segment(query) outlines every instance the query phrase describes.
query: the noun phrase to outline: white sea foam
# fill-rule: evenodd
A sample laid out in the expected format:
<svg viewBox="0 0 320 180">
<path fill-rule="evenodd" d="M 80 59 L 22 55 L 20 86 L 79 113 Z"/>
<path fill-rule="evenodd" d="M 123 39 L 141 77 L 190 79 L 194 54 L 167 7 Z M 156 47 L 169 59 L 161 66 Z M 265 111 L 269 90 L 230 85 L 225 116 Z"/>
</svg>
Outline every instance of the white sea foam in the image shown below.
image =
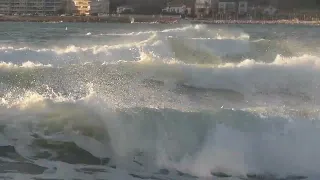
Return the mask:
<svg viewBox="0 0 320 180">
<path fill-rule="evenodd" d="M 303 97 L 308 97 L 314 100 L 318 100 L 319 96 L 318 89 L 320 82 L 318 82 L 319 70 L 319 58 L 315 56 L 303 55 L 304 56 L 290 58 L 278 56 L 272 63 L 266 63 L 253 60 L 245 60 L 239 63 L 229 63 L 217 65 L 193 65 L 182 63 L 178 61 L 168 61 L 168 63 L 162 63 L 159 61 L 154 61 L 150 64 L 143 64 L 145 73 L 149 74 L 150 78 L 163 81 L 169 79 L 195 87 L 201 88 L 222 89 L 227 89 L 236 91 L 246 95 L 252 95 L 257 93 L 268 94 L 284 94 Z M 153 58 L 146 54 L 142 62 L 149 62 Z"/>
<path fill-rule="evenodd" d="M 30 61 L 26 61 L 28 62 L 25 62 L 20 65 L 14 64 L 12 63 L 0 62 L 0 68 L 30 68 L 45 67 L 52 67 L 52 65 L 50 64 L 44 65 L 40 63 L 35 63 Z"/>
<path fill-rule="evenodd" d="M 26 147 L 32 142 L 31 133 L 40 133 L 39 129 L 31 129 L 24 125 L 23 122 L 33 122 L 35 128 L 37 123 L 44 123 L 52 121 L 64 123 L 65 127 L 62 136 L 55 140 L 75 142 L 81 148 L 100 158 L 107 157 L 112 157 L 114 162 L 120 167 L 132 171 L 140 171 L 141 167 L 131 161 L 136 151 L 143 152 L 143 155 L 134 158 L 144 165 L 144 171 L 154 172 L 158 168 L 172 168 L 203 177 L 209 177 L 211 171 L 220 171 L 238 176 L 248 173 L 271 173 L 284 176 L 289 175 L 319 175 L 319 160 L 317 153 L 320 149 L 317 142 L 317 138 L 309 138 L 319 136 L 317 129 L 320 124 L 316 121 L 311 121 L 293 118 L 289 119 L 273 116 L 266 118 L 261 118 L 245 111 L 224 110 L 210 113 L 201 112 L 181 112 L 172 110 L 154 109 L 132 109 L 116 111 L 106 108 L 99 102 L 88 99 L 84 105 L 82 100 L 75 103 L 66 103 L 63 111 L 59 106 L 63 104 L 56 103 L 52 104 L 45 101 L 29 102 L 28 107 L 19 112 L 11 111 L 15 118 L 13 126 L 6 127 L 4 138 L 16 143 L 18 153 L 24 157 L 32 157 L 34 152 Z M 88 128 L 99 129 L 104 128 L 109 137 L 109 141 L 99 141 L 67 129 L 71 126 L 83 126 Z M 56 118 L 50 119 L 42 118 L 51 114 L 56 114 Z M 5 117 L 10 117 L 10 109 L 2 117 L 2 121 L 6 120 Z M 69 118 L 63 118 L 68 110 Z M 109 145 L 113 151 L 106 149 Z M 57 173 L 52 177 L 60 177 Z M 68 165 L 73 169 L 77 167 Z M 34 105 L 39 103 L 44 105 Z"/>
<path fill-rule="evenodd" d="M 162 30 L 155 30 L 135 32 L 125 33 L 111 33 L 105 35 L 119 35 L 118 39 L 102 44 L 89 43 L 87 44 L 79 44 L 75 43 L 67 45 L 46 47 L 26 46 L 22 47 L 8 46 L 4 45 L 0 48 L 0 52 L 5 56 L 0 57 L 0 61 L 3 61 L 16 64 L 27 61 L 38 62 L 44 64 L 49 64 L 56 65 L 68 63 L 82 63 L 92 61 L 106 61 L 106 59 L 111 63 L 119 60 L 134 61 L 138 56 L 138 49 L 144 47 L 147 51 L 151 51 L 155 54 L 164 58 L 177 58 L 182 61 L 187 58 L 202 61 L 208 61 L 208 55 L 214 57 L 230 55 L 240 53 L 245 53 L 249 51 L 249 47 L 247 39 L 243 32 L 238 35 L 232 35 L 232 33 L 220 32 L 220 30 L 211 30 L 202 25 L 191 25 Z M 179 38 L 183 40 L 179 43 L 173 45 L 168 41 L 168 37 Z M 176 51 L 187 51 L 186 57 L 175 57 Z M 197 43 L 201 39 L 208 41 L 203 43 Z M 125 36 L 135 36 L 129 38 Z M 192 57 L 195 53 L 196 57 Z"/>
<path fill-rule="evenodd" d="M 248 173 L 261 174 L 273 174 L 281 176 L 296 175 L 320 177 L 319 134 L 319 95 L 320 75 L 319 56 L 311 51 L 307 53 L 301 50 L 300 55 L 286 56 L 276 52 L 255 52 L 251 59 L 246 56 L 262 41 L 269 41 L 267 36 L 261 39 L 250 41 L 250 34 L 236 28 L 218 28 L 205 25 L 190 25 L 163 29 L 112 32 L 104 33 L 89 29 L 81 32 L 81 38 L 115 38 L 110 41 L 97 44 L 92 41 L 82 44 L 76 42 L 66 46 L 51 46 L 37 47 L 33 45 L 1 45 L 0 52 L 1 93 L 0 110 L 0 147 L 14 147 L 7 157 L 2 157 L 1 161 L 12 163 L 25 159 L 27 163 L 47 168 L 35 175 L 27 173 L 7 172 L 4 176 L 16 179 L 105 179 L 136 179 L 131 174 L 151 179 L 162 178 L 157 172 L 161 168 L 166 168 L 170 173 L 162 179 L 195 179 L 177 175 L 176 170 L 203 178 L 212 178 L 211 172 L 221 172 L 238 176 L 244 176 Z M 76 153 L 80 149 L 99 159 L 112 158 L 107 165 L 68 164 L 60 153 Z M 265 54 L 274 56 L 268 61 L 261 60 Z M 56 142 L 58 147 L 70 147 L 59 151 L 53 147 Z M 52 154 L 49 158 L 40 158 L 46 153 Z M 85 167 L 95 172 L 86 173 Z M 70 61 L 75 64 L 71 65 L 62 64 Z M 19 154 L 19 158 L 12 158 L 15 154 Z M 232 96 L 235 100 L 228 100 Z"/>
</svg>

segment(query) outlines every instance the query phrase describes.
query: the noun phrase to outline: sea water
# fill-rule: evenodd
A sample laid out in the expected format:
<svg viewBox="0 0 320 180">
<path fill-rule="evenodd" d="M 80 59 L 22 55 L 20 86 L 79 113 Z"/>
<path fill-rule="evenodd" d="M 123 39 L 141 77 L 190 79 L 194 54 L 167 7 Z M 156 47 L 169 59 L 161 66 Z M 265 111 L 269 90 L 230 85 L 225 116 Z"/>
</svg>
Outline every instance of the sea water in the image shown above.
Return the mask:
<svg viewBox="0 0 320 180">
<path fill-rule="evenodd" d="M 0 177 L 4 179 L 106 179 L 115 180 L 132 179 L 186 180 L 191 179 L 320 179 L 320 124 L 319 120 L 320 50 L 320 28 L 310 26 L 276 25 L 206 25 L 186 24 L 182 25 L 82 23 L 16 23 L 2 22 L 0 26 Z"/>
</svg>

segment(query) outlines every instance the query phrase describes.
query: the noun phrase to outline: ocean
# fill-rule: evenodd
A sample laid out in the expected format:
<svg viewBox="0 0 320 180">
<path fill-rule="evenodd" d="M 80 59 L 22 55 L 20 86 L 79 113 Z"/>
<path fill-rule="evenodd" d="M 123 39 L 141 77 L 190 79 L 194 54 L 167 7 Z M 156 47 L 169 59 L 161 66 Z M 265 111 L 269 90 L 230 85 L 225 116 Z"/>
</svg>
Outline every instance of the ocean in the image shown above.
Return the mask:
<svg viewBox="0 0 320 180">
<path fill-rule="evenodd" d="M 0 27 L 0 179 L 63 180 L 138 180 L 142 179 L 163 180 L 207 180 L 212 179 L 253 180 L 296 180 L 301 179 L 318 180 L 320 176 L 320 114 L 319 110 L 320 98 L 320 27 L 297 25 L 227 25 L 181 24 L 172 25 L 158 24 L 60 23 L 1 22 Z"/>
</svg>

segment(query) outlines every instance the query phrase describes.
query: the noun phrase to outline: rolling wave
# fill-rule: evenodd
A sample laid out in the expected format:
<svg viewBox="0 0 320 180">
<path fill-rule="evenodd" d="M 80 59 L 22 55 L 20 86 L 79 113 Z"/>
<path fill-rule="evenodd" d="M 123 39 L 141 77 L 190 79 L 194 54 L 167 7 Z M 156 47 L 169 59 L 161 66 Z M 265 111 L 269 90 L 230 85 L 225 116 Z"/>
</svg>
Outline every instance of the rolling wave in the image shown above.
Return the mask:
<svg viewBox="0 0 320 180">
<path fill-rule="evenodd" d="M 317 153 L 320 149 L 317 145 L 317 138 L 311 139 L 309 137 L 317 137 L 318 120 L 313 121 L 298 119 L 288 119 L 276 116 L 263 117 L 247 111 L 223 109 L 215 111 L 191 112 L 185 112 L 169 109 L 132 108 L 128 109 L 110 109 L 98 102 L 87 99 L 80 100 L 76 102 L 55 102 L 42 99 L 36 101 L 23 101 L 18 106 L 2 111 L 1 122 L 3 127 L 1 137 L 2 157 L 16 161 L 34 164 L 40 172 L 34 172 L 38 175 L 44 173 L 43 169 L 50 168 L 37 163 L 42 160 L 65 163 L 72 165 L 84 164 L 88 165 L 103 166 L 110 168 L 123 168 L 135 174 L 141 171 L 157 172 L 160 168 L 192 174 L 199 177 L 209 177 L 213 174 L 222 173 L 234 176 L 249 176 L 253 173 L 258 174 L 272 174 L 280 177 L 293 176 L 319 175 Z M 56 176 L 61 167 L 57 166 L 53 171 Z M 19 112 L 15 109 L 19 107 Z M 304 147 L 314 147 L 309 149 Z"/>
<path fill-rule="evenodd" d="M 0 170 L 4 178 L 51 179 L 176 179 L 198 179 L 203 180 L 217 178 L 260 180 L 280 180 L 315 179 L 320 177 L 318 152 L 320 148 L 317 142 L 319 123 L 319 54 L 312 43 L 304 47 L 304 40 L 311 40 L 307 33 L 303 33 L 303 26 L 293 31 L 291 27 L 275 27 L 271 26 L 267 29 L 259 27 L 193 25 L 185 26 L 139 25 L 119 26 L 115 24 L 101 25 L 86 24 L 81 26 L 60 23 L 56 24 L 41 24 L 37 30 L 28 29 L 21 34 L 16 32 L 20 27 L 12 23 L 12 32 L 1 41 L 0 56 Z M 316 42 L 315 33 L 313 28 L 311 34 Z M 292 37 L 292 34 L 300 35 L 300 39 Z"/>
<path fill-rule="evenodd" d="M 246 60 L 239 63 L 228 63 L 216 65 L 193 65 L 173 60 L 158 59 L 151 54 L 142 53 L 139 62 L 132 62 L 120 61 L 116 63 L 105 63 L 101 64 L 95 63 L 86 63 L 82 65 L 78 65 L 55 67 L 51 65 L 44 65 L 28 62 L 17 65 L 10 63 L 2 63 L 0 67 L 1 78 L 3 87 L 8 86 L 34 90 L 43 89 L 44 85 L 57 90 L 57 93 L 67 94 L 84 91 L 83 87 L 92 82 L 100 92 L 107 92 L 101 89 L 108 89 L 109 91 L 120 92 L 115 90 L 120 87 L 126 91 L 137 90 L 144 87 L 144 93 L 151 92 L 156 89 L 164 93 L 168 91 L 178 94 L 185 94 L 190 95 L 196 93 L 204 95 L 211 93 L 212 97 L 218 91 L 236 95 L 239 98 L 249 101 L 258 97 L 264 97 L 271 100 L 272 95 L 283 100 L 296 98 L 296 102 L 301 102 L 317 104 L 319 98 L 319 94 L 317 90 L 320 83 L 317 79 L 319 66 L 318 64 L 319 58 L 314 56 L 306 55 L 299 57 L 286 58 L 279 56 L 271 63 L 257 62 L 253 60 Z"/>
</svg>

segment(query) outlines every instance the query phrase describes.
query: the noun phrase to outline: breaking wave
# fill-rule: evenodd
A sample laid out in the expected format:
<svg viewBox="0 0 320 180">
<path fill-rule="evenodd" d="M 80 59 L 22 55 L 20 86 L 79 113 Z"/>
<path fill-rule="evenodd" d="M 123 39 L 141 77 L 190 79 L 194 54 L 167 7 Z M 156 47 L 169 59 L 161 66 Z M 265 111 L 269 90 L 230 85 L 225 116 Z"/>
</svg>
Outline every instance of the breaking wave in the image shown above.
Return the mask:
<svg viewBox="0 0 320 180">
<path fill-rule="evenodd" d="M 148 172 L 152 174 L 162 169 L 174 172 L 181 172 L 201 177 L 207 177 L 214 173 L 222 173 L 240 177 L 249 174 L 274 174 L 280 177 L 308 175 L 318 175 L 319 160 L 317 154 L 320 148 L 317 144 L 317 138 L 309 139 L 318 136 L 318 120 L 309 120 L 297 118 L 290 119 L 277 116 L 262 117 L 258 114 L 242 110 L 223 109 L 214 111 L 190 112 L 168 109 L 133 108 L 127 109 L 109 109 L 108 105 L 96 100 L 94 96 L 89 97 L 73 102 L 61 102 L 43 99 L 40 95 L 33 94 L 16 105 L 2 112 L 1 122 L 3 126 L 1 141 L 3 152 L 2 157 L 14 159 L 25 159 L 26 163 L 32 163 L 40 169 L 35 177 L 52 173 L 59 176 L 60 166 L 54 162 L 73 164 L 102 165 L 101 169 L 120 168 L 132 173 L 139 174 Z M 51 161 L 55 168 L 39 163 L 45 161 Z M 43 169 L 54 169 L 49 173 Z"/>
<path fill-rule="evenodd" d="M 59 23 L 49 24 L 57 29 L 49 33 L 62 39 L 56 42 L 49 38 L 42 44 L 24 42 L 20 44 L 11 42 L 3 45 L 0 50 L 0 162 L 5 178 L 56 179 L 199 179 L 230 177 L 234 179 L 313 179 L 319 178 L 320 147 L 317 142 L 319 123 L 319 56 L 315 50 L 306 48 L 295 51 L 301 44 L 290 45 L 285 42 L 292 36 L 282 33 L 283 40 L 259 27 L 241 28 L 237 27 L 227 28 L 223 26 L 215 27 L 200 25 L 194 25 L 174 27 L 161 26 L 141 28 L 131 25 L 135 30 L 110 26 L 107 32 L 99 26 L 95 28 L 85 28 Z M 42 32 L 38 32 L 39 39 L 48 37 Z M 38 25 L 45 29 L 47 25 Z"/>
</svg>

